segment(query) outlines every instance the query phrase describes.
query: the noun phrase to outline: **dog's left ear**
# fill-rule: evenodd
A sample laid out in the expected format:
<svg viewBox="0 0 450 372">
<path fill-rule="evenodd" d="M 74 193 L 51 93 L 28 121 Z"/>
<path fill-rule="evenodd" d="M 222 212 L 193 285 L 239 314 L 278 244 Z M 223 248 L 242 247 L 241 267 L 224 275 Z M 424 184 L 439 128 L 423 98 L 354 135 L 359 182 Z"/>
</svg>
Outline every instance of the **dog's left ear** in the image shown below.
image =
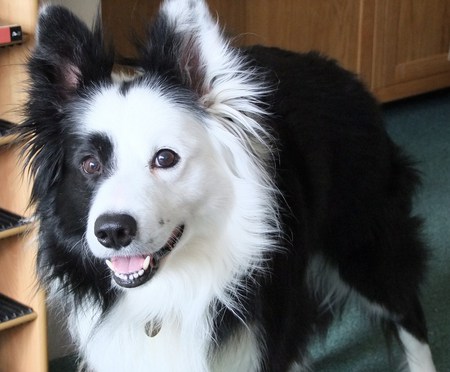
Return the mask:
<svg viewBox="0 0 450 372">
<path fill-rule="evenodd" d="M 236 48 L 232 47 L 224 37 L 217 21 L 213 19 L 204 0 L 165 0 L 149 31 L 148 39 L 141 49 L 141 64 L 144 70 L 151 75 L 161 76 L 163 83 L 174 83 L 175 88 L 180 82 L 197 96 L 197 102 L 214 120 L 215 125 L 208 126 L 212 136 L 218 139 L 230 156 L 228 163 L 233 172 L 244 177 L 248 172 L 248 163 L 240 161 L 244 157 L 253 159 L 257 169 L 266 167 L 263 163 L 271 158 L 273 137 L 264 123 L 269 115 L 267 111 L 268 105 L 264 103 L 273 89 L 266 76 L 268 72 L 258 67 Z"/>
<path fill-rule="evenodd" d="M 251 69 L 247 68 L 246 64 L 238 51 L 230 46 L 228 42 L 223 36 L 217 21 L 213 19 L 204 0 L 165 0 L 149 32 L 148 39 L 141 53 L 144 69 L 150 72 L 158 72 L 164 74 L 169 78 L 176 73 L 184 84 L 196 93 L 205 107 L 210 108 L 217 103 L 237 103 L 234 98 L 240 97 L 243 102 L 243 97 L 247 96 L 247 101 L 252 100 L 258 90 L 253 83 L 254 76 Z"/>
</svg>

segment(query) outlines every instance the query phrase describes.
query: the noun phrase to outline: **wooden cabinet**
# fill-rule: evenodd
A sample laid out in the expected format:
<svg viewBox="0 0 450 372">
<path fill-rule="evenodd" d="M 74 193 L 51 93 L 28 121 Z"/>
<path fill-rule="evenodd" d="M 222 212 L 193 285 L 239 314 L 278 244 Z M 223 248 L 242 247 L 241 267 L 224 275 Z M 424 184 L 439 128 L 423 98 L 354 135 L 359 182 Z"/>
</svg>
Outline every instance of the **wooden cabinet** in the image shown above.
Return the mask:
<svg viewBox="0 0 450 372">
<path fill-rule="evenodd" d="M 235 36 L 235 40 L 239 45 L 260 44 L 280 47 L 296 51 L 319 50 L 338 60 L 343 66 L 359 74 L 369 87 L 381 101 L 389 101 L 450 86 L 450 64 L 449 59 L 450 37 L 450 0 L 444 0 L 225 0 L 208 0 L 210 7 L 218 16 L 220 23 Z M 116 41 L 123 54 L 130 54 L 131 48 L 125 39 L 137 22 L 149 19 L 159 4 L 160 0 L 130 0 L 126 2 L 118 0 L 102 1 L 102 10 L 107 31 Z"/>
<path fill-rule="evenodd" d="M 0 293 L 9 297 L 33 309 L 32 313 L 16 321 L 0 324 L 0 372 L 43 372 L 47 370 L 46 327 L 46 316 L 44 295 L 39 289 L 35 274 L 36 247 L 33 232 L 26 234 L 9 234 L 7 238 L 3 233 L 0 242 Z M 13 122 L 20 121 L 20 105 L 24 98 L 25 79 L 26 77 L 24 63 L 29 50 L 32 46 L 32 37 L 37 17 L 37 0 L 0 0 L 0 24 L 20 24 L 24 32 L 28 34 L 28 41 L 23 45 L 0 48 L 0 118 Z M 26 177 L 22 177 L 21 172 L 22 165 L 18 163 L 18 148 L 9 144 L 3 139 L 0 146 L 0 207 L 21 215 L 28 215 L 32 212 L 28 209 L 29 183 Z M 0 313 L 2 304 L 0 300 Z"/>
<path fill-rule="evenodd" d="M 334 0 L 321 1 L 311 0 L 231 0 L 232 6 L 222 0 L 209 0 L 212 9 L 216 10 L 222 24 L 226 25 L 233 33 L 244 35 L 237 40 L 244 45 L 257 43 L 276 46 L 297 51 L 319 50 L 335 58 L 345 67 L 359 74 L 370 88 L 381 101 L 389 101 L 450 86 L 450 0 Z"/>
<path fill-rule="evenodd" d="M 370 85 L 377 95 L 383 100 L 407 96 L 413 93 L 419 93 L 450 86 L 450 0 L 445 0 L 377 0 L 375 4 L 373 45 L 374 55 Z"/>
<path fill-rule="evenodd" d="M 329 0 L 325 1 L 309 0 L 231 0 L 232 7 L 222 0 L 209 0 L 208 2 L 212 11 L 217 14 L 221 24 L 234 35 L 237 35 L 236 40 L 240 45 L 260 44 L 298 51 L 321 50 L 337 59 L 347 67 L 353 70 L 358 70 L 360 34 L 360 14 L 362 10 L 362 5 L 360 1 L 348 0 Z"/>
</svg>

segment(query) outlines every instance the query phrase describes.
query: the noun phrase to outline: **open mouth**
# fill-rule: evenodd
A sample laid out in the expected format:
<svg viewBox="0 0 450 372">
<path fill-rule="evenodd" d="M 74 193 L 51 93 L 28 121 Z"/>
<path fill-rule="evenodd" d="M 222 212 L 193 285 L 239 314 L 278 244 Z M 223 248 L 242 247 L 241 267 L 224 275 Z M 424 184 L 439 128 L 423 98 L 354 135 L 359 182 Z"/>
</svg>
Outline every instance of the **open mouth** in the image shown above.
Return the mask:
<svg viewBox="0 0 450 372">
<path fill-rule="evenodd" d="M 174 229 L 169 239 L 163 247 L 153 254 L 136 256 L 119 256 L 113 257 L 109 260 L 106 260 L 106 264 L 110 269 L 113 275 L 112 276 L 115 281 L 119 286 L 127 288 L 132 288 L 140 286 L 150 280 L 156 272 L 159 266 L 160 261 L 173 250 L 183 234 L 184 229 L 184 225 L 180 225 Z"/>
</svg>

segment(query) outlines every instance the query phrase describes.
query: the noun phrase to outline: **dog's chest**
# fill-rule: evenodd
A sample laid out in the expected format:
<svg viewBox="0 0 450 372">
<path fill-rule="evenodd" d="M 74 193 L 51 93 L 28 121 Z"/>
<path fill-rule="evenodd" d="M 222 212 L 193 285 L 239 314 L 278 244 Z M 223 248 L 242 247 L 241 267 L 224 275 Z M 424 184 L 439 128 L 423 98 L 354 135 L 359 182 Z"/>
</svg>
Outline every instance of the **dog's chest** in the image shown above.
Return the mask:
<svg viewBox="0 0 450 372">
<path fill-rule="evenodd" d="M 211 352 L 211 343 L 213 339 L 207 320 L 180 325 L 179 321 L 166 321 L 162 323 L 146 322 L 130 316 L 120 308 L 115 309 L 101 318 L 98 311 L 90 308 L 76 314 L 71 314 L 71 326 L 90 371 L 95 372 L 127 370 L 142 371 L 174 372 L 181 371 L 223 371 L 248 372 L 257 371 L 260 361 L 260 352 L 255 334 L 248 327 L 243 327 L 225 344 Z"/>
<path fill-rule="evenodd" d="M 76 335 L 88 366 L 93 371 L 97 372 L 122 370 L 127 371 L 183 371 L 187 370 L 198 371 L 207 371 L 207 343 L 202 331 L 191 333 L 181 329 L 179 324 L 166 322 L 160 326 L 155 324 L 152 330 L 151 324 L 128 318 L 126 314 L 120 315 L 118 311 L 113 311 L 98 323 L 99 318 L 88 312 L 77 316 L 73 323 L 76 329 Z"/>
</svg>

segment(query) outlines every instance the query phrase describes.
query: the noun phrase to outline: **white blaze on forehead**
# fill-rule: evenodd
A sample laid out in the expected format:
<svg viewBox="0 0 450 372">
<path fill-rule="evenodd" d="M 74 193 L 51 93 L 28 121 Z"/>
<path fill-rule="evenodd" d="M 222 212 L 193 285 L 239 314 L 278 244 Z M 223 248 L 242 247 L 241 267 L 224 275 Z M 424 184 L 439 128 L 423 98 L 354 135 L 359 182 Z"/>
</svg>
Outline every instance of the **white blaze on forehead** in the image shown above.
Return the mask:
<svg viewBox="0 0 450 372">
<path fill-rule="evenodd" d="M 182 110 L 160 92 L 155 89 L 150 89 L 138 86 L 131 88 L 124 94 L 119 91 L 119 87 L 113 86 L 114 87 L 105 88 L 93 95 L 88 103 L 88 108 L 81 121 L 85 126 L 86 132 L 98 132 L 108 134 L 112 139 L 119 138 L 120 142 L 129 143 L 133 143 L 133 147 L 144 142 L 149 145 L 148 137 L 155 137 L 157 134 L 159 139 L 162 131 L 167 131 L 168 126 L 176 126 L 183 118 Z"/>
</svg>

